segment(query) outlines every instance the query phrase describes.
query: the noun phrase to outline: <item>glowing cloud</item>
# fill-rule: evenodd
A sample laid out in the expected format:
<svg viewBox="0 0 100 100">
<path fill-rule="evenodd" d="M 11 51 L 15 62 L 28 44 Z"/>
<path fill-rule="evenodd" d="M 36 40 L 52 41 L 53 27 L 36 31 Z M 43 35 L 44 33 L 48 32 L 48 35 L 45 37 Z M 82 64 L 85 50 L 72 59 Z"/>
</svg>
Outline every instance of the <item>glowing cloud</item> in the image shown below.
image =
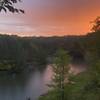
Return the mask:
<svg viewBox="0 0 100 100">
<path fill-rule="evenodd" d="M 2 12 L 0 16 L 0 32 L 16 34 L 21 35 L 38 35 L 36 36 L 42 35 L 46 36 L 59 35 L 72 35 L 72 34 L 76 35 L 81 34 L 85 34 L 89 31 L 90 27 L 90 23 L 89 22 L 93 20 L 98 16 L 100 12 L 100 8 L 99 3 L 100 5 L 100 0 L 23 0 L 23 3 L 17 5 L 18 7 L 22 7 L 25 11 L 25 14 L 12 14 L 10 13 L 6 14 Z"/>
</svg>

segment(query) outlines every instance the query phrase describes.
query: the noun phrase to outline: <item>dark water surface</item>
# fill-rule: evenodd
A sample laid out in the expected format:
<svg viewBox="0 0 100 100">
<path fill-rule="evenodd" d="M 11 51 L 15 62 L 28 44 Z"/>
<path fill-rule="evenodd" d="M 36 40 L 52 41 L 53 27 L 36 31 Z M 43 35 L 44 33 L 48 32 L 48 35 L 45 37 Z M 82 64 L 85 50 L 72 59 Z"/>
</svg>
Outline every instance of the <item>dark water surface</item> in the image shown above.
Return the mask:
<svg viewBox="0 0 100 100">
<path fill-rule="evenodd" d="M 37 99 L 39 96 L 47 91 L 47 88 L 46 83 L 47 85 L 50 81 L 52 75 L 52 71 L 50 66 L 47 66 L 47 68 L 40 70 L 37 69 L 30 72 L 25 73 L 17 75 L 8 75 L 4 73 L 0 73 L 0 100 L 28 100 L 26 99 L 30 97 L 31 99 L 32 100 L 37 100 Z"/>
<path fill-rule="evenodd" d="M 27 98 L 31 98 L 31 100 L 38 100 L 38 97 L 43 94 L 46 93 L 47 89 L 48 91 L 48 88 L 46 84 L 50 83 L 51 79 L 53 73 L 52 72 L 51 66 L 49 64 L 45 69 L 39 70 L 40 69 L 31 70 L 31 72 L 26 72 L 22 74 L 14 75 L 8 75 L 4 73 L 1 73 L 0 71 L 0 100 L 27 100 Z M 71 71 L 69 72 L 75 72 L 77 73 L 85 70 L 84 68 L 86 67 L 82 67 L 85 65 L 70 65 L 71 67 Z"/>
</svg>

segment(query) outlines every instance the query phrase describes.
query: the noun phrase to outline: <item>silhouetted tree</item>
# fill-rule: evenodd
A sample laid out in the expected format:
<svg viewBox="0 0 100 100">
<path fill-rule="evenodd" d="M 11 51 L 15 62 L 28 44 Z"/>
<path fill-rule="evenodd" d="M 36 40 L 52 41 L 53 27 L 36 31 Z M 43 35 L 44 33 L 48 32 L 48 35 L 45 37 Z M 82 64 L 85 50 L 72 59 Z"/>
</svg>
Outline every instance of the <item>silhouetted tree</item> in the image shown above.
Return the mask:
<svg viewBox="0 0 100 100">
<path fill-rule="evenodd" d="M 3 11 L 7 12 L 7 10 L 13 13 L 20 13 L 18 12 L 24 13 L 24 10 L 16 8 L 15 6 L 14 8 L 14 4 L 18 2 L 21 2 L 21 0 L 0 0 L 0 11 L 5 10 Z"/>
<path fill-rule="evenodd" d="M 99 16 L 92 22 L 93 24 L 93 26 L 91 30 L 95 32 L 100 31 L 100 16 Z"/>
</svg>

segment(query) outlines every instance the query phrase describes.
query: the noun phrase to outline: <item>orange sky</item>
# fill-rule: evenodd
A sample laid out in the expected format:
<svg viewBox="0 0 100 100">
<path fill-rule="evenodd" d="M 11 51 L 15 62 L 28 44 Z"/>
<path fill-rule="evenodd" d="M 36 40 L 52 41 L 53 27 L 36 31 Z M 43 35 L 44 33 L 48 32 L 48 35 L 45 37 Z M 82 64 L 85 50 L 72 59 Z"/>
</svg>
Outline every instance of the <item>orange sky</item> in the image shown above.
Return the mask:
<svg viewBox="0 0 100 100">
<path fill-rule="evenodd" d="M 60 35 L 58 36 L 67 35 L 76 35 L 85 34 L 90 31 L 91 25 L 90 26 L 90 21 L 94 20 L 96 17 L 100 15 L 100 0 L 23 0 L 23 2 L 18 4 L 17 3 L 17 7 L 22 8 L 25 10 L 25 14 L 13 14 L 9 13 L 5 14 L 4 12 L 1 13 L 0 18 L 0 33 L 4 34 L 7 33 L 12 34 L 16 34 L 22 36 L 45 36 Z"/>
</svg>

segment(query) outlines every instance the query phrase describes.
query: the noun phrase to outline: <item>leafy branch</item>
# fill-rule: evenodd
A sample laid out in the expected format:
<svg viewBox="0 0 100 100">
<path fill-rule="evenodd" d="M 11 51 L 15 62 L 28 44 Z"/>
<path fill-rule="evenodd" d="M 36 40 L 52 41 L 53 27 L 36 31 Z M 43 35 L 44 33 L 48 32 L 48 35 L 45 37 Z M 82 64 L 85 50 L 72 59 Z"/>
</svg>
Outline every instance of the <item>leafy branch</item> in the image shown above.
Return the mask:
<svg viewBox="0 0 100 100">
<path fill-rule="evenodd" d="M 3 9 L 6 13 L 7 11 L 7 10 L 13 13 L 21 13 L 19 12 L 24 13 L 25 13 L 24 10 L 20 9 L 19 9 L 15 7 L 14 6 L 15 3 L 21 2 L 21 0 L 0 0 L 0 13 Z"/>
</svg>

